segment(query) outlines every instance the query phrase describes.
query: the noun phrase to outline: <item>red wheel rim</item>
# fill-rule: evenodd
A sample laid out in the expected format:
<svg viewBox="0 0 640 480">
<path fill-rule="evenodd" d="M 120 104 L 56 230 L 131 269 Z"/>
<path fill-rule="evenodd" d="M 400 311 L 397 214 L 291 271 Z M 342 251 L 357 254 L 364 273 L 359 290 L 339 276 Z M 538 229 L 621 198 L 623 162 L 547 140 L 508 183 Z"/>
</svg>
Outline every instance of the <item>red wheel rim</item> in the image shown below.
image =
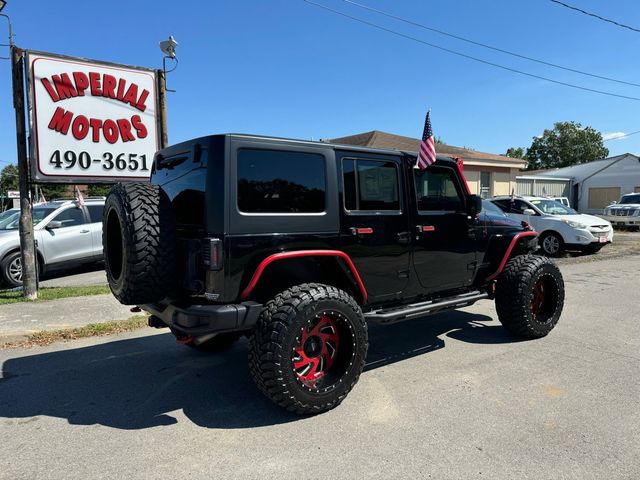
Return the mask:
<svg viewBox="0 0 640 480">
<path fill-rule="evenodd" d="M 534 315 L 541 313 L 545 298 L 545 282 L 543 278 L 538 279 L 533 288 L 533 294 L 531 302 L 531 310 Z"/>
<path fill-rule="evenodd" d="M 329 371 L 337 358 L 340 341 L 340 335 L 335 320 L 325 312 L 315 318 L 305 326 L 301 330 L 294 347 L 293 359 L 293 369 L 297 378 L 302 384 L 311 389 L 315 389 L 318 383 Z"/>
</svg>

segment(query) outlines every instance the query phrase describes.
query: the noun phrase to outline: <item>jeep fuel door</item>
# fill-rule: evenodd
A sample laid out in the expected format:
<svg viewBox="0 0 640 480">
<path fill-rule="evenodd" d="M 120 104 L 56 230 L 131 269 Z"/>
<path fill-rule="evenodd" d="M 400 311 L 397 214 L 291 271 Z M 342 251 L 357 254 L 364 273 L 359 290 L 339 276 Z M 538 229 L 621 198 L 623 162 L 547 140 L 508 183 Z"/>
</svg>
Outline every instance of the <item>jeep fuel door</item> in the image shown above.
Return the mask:
<svg viewBox="0 0 640 480">
<path fill-rule="evenodd" d="M 462 184 L 452 167 L 433 165 L 422 172 L 412 168 L 414 191 L 409 194 L 416 200 L 411 202 L 412 208 L 414 245 L 413 262 L 420 284 L 427 292 L 431 292 L 467 286 L 472 282 L 476 264 L 476 244 L 475 219 L 469 219 L 466 210 Z"/>
<path fill-rule="evenodd" d="M 408 216 L 404 203 L 403 190 L 401 185 L 402 173 L 400 158 L 388 155 L 365 155 L 359 152 L 336 152 L 338 167 L 341 172 L 341 212 L 340 239 L 341 249 L 351 257 L 366 287 L 370 302 L 376 302 L 394 298 L 402 293 L 408 282 L 410 263 L 410 236 Z"/>
</svg>

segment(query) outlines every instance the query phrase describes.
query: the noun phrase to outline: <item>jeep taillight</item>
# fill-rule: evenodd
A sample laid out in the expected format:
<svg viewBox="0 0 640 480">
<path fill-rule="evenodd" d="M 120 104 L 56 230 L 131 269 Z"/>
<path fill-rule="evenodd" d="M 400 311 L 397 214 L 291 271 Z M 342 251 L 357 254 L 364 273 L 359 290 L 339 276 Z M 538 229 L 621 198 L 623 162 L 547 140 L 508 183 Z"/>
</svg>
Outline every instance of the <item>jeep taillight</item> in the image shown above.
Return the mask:
<svg viewBox="0 0 640 480">
<path fill-rule="evenodd" d="M 223 254 L 222 245 L 222 240 L 218 238 L 211 238 L 205 240 L 203 247 L 203 259 L 205 266 L 207 266 L 209 270 L 220 270 L 222 267 L 222 258 Z"/>
</svg>

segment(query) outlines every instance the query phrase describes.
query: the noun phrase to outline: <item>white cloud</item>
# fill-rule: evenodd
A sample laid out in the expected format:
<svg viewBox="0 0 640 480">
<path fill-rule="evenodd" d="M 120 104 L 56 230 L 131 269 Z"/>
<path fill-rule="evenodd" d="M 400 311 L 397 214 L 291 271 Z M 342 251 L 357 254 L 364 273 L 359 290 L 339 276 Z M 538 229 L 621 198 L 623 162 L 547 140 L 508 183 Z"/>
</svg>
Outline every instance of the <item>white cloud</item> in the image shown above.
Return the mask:
<svg viewBox="0 0 640 480">
<path fill-rule="evenodd" d="M 624 132 L 607 132 L 609 133 L 604 133 L 602 134 L 603 140 L 607 141 L 608 140 L 615 140 L 620 138 L 618 137 L 623 137 L 627 134 Z"/>
</svg>

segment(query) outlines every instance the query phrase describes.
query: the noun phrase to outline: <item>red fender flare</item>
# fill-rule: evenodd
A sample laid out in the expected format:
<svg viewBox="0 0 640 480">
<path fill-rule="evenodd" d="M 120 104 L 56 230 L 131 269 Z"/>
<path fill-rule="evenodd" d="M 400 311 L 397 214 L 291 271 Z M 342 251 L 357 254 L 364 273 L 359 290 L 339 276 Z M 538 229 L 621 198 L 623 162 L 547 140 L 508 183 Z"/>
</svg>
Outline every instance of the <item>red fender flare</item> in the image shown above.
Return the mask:
<svg viewBox="0 0 640 480">
<path fill-rule="evenodd" d="M 304 257 L 330 256 L 339 258 L 344 261 L 354 278 L 362 296 L 362 303 L 367 303 L 367 292 L 363 282 L 351 258 L 344 252 L 337 250 L 300 250 L 296 251 L 283 252 L 270 255 L 260 262 L 247 286 L 242 292 L 240 296 L 240 300 L 244 300 L 248 298 L 251 293 L 257 285 L 260 278 L 267 266 L 276 261 L 286 259 Z"/>
<path fill-rule="evenodd" d="M 510 243 L 508 248 L 505 253 L 502 260 L 499 265 L 498 269 L 493 274 L 486 278 L 487 282 L 491 281 L 498 277 L 503 270 L 515 246 L 520 238 L 527 237 L 537 237 L 539 233 L 532 231 L 525 231 L 517 234 L 513 237 Z"/>
</svg>

